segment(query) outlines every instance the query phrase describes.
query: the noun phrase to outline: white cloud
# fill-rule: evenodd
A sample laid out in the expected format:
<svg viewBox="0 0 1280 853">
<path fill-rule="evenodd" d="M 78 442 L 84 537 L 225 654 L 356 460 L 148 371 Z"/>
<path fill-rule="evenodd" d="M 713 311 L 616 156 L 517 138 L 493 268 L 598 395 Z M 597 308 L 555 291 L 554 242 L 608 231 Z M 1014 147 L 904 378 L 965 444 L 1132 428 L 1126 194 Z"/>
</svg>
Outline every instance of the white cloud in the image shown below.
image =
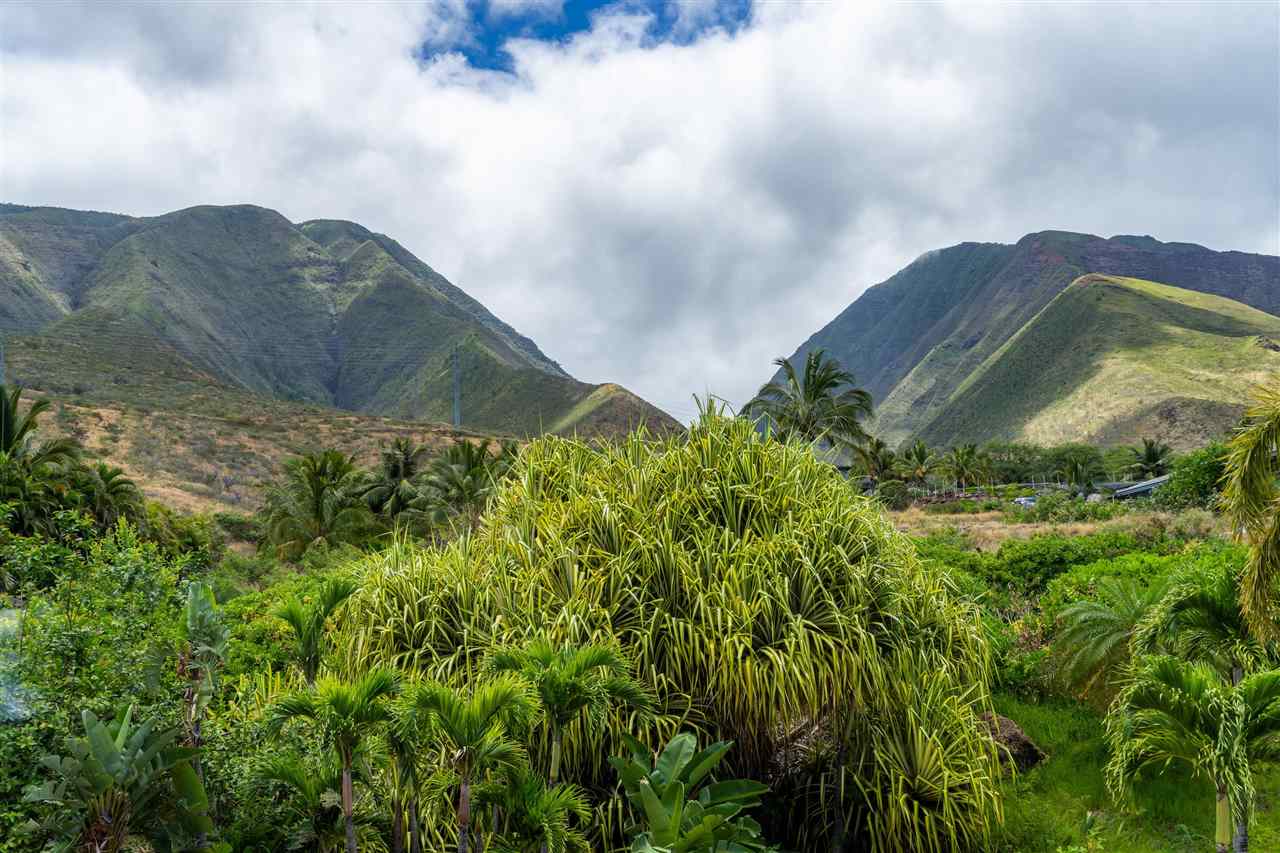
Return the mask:
<svg viewBox="0 0 1280 853">
<path fill-rule="evenodd" d="M 0 200 L 153 214 L 198 203 L 255 202 L 294 218 L 343 217 L 390 234 L 527 335 L 579 378 L 619 381 L 680 415 L 689 412 L 689 395 L 709 390 L 741 403 L 770 372 L 769 359 L 788 352 L 864 290 L 927 250 L 965 240 L 1015 240 L 1025 232 L 1049 228 L 1150 235 L 1280 254 L 1280 120 L 1277 110 L 1280 51 L 1276 7 L 988 6 L 762 4 L 736 34 L 714 29 L 687 44 L 653 43 L 645 17 L 622 5 L 566 44 L 513 41 L 514 75 L 474 70 L 456 53 L 422 61 L 421 44 L 456 45 L 471 37 L 463 1 L 421 7 L 387 4 L 14 7 L 0 8 Z"/>
</svg>

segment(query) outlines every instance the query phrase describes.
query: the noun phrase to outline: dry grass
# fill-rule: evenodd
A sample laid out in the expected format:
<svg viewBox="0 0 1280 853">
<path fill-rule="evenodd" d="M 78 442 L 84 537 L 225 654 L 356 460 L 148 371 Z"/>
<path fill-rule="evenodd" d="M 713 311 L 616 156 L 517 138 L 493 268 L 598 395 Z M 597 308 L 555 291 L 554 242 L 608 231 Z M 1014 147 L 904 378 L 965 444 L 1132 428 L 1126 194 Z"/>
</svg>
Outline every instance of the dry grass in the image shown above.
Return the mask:
<svg viewBox="0 0 1280 853">
<path fill-rule="evenodd" d="M 65 436 L 78 439 L 91 456 L 121 467 L 143 490 L 148 497 L 185 512 L 252 511 L 260 505 L 265 484 L 275 477 L 283 460 L 296 453 L 333 447 L 354 455 L 362 466 L 376 463 L 379 449 L 399 437 L 408 437 L 438 453 L 460 441 L 482 439 L 479 434 L 436 423 L 418 423 L 300 406 L 282 420 L 265 413 L 234 413 L 222 418 L 194 412 L 143 410 L 119 404 L 72 403 L 38 392 L 28 392 L 27 400 L 47 396 L 55 407 L 41 422 L 40 433 L 46 437 Z"/>
<path fill-rule="evenodd" d="M 1148 511 L 1136 512 L 1103 522 L 1029 523 L 1009 523 L 999 511 L 970 514 L 928 514 L 916 506 L 906 510 L 889 512 L 889 517 L 896 528 L 910 535 L 922 537 L 953 532 L 963 534 L 979 551 L 996 551 L 1003 541 L 1010 539 L 1027 539 L 1033 536 L 1050 533 L 1065 536 L 1080 536 L 1103 531 L 1118 531 L 1155 534 L 1166 532 L 1192 534 L 1197 538 L 1226 535 L 1227 531 L 1223 521 L 1210 513 L 1198 510 L 1175 513 Z"/>
</svg>

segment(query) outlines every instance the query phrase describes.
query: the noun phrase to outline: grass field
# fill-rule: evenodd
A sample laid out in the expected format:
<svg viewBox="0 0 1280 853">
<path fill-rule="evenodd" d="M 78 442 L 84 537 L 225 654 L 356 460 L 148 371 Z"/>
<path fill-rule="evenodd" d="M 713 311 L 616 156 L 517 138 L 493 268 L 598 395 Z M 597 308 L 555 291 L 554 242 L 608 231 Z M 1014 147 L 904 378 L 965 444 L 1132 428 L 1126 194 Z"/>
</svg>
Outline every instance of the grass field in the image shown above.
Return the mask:
<svg viewBox="0 0 1280 853">
<path fill-rule="evenodd" d="M 1097 851 L 1110 853 L 1188 853 L 1213 849 L 1214 793 L 1208 781 L 1193 779 L 1182 768 L 1171 768 L 1162 775 L 1150 774 L 1136 786 L 1134 802 L 1119 806 L 1108 794 L 1103 775 L 1107 752 L 1102 735 L 1102 718 L 1087 706 L 1065 702 L 1032 703 L 1007 694 L 994 697 L 997 712 L 1014 720 L 1049 756 L 1042 765 L 1005 784 L 1005 822 L 997 850 L 1022 853 Z M 1251 835 L 1253 851 L 1280 851 L 1280 765 L 1272 764 L 1254 770 L 1258 809 Z"/>
</svg>

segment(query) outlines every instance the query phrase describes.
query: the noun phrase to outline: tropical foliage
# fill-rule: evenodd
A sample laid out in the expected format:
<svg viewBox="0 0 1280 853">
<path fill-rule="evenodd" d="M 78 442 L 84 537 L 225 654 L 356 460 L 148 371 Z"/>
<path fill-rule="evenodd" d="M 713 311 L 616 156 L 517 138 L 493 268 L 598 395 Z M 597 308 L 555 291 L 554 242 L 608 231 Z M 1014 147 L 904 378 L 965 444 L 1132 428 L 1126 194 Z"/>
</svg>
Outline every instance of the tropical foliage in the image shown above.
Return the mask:
<svg viewBox="0 0 1280 853">
<path fill-rule="evenodd" d="M 824 443 L 839 448 L 855 446 L 868 438 L 861 422 L 872 414 L 872 400 L 869 393 L 857 385 L 856 377 L 844 369 L 822 349 L 807 353 L 802 376 L 788 358 L 778 358 L 773 363 L 781 369 L 782 379 L 765 383 L 743 409 L 743 415 L 753 421 L 764 421 L 775 436 L 784 441 L 794 439 L 809 443 Z"/>
</svg>

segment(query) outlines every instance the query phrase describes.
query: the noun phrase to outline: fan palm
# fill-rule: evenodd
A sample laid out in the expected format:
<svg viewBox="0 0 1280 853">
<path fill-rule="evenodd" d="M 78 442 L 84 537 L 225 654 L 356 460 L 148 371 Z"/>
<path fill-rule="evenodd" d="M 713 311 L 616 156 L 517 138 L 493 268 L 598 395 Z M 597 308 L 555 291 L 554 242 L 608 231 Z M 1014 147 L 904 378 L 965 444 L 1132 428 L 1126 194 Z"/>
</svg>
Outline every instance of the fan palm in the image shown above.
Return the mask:
<svg viewBox="0 0 1280 853">
<path fill-rule="evenodd" d="M 323 679 L 308 692 L 295 692 L 280 699 L 272 706 L 269 717 L 272 727 L 277 730 L 290 720 L 306 720 L 313 724 L 321 738 L 336 752 L 342 764 L 341 793 L 347 853 L 357 853 L 354 814 L 353 767 L 355 754 L 363 739 L 373 733 L 376 728 L 390 719 L 390 712 L 385 701 L 399 690 L 399 678 L 392 670 L 373 669 L 352 683 L 332 678 Z"/>
<path fill-rule="evenodd" d="M 512 731 L 525 725 L 536 709 L 536 703 L 527 685 L 515 675 L 503 675 L 476 687 L 469 695 L 440 685 L 420 686 L 409 699 L 410 717 L 416 727 L 438 746 L 445 761 L 458 776 L 457 816 L 459 853 L 466 853 L 470 849 L 472 816 L 472 785 L 489 772 L 508 770 L 526 763 L 525 751 L 512 736 Z"/>
<path fill-rule="evenodd" d="M 291 597 L 275 612 L 276 616 L 286 622 L 292 630 L 297 646 L 297 659 L 308 685 L 314 684 L 323 657 L 326 625 L 329 619 L 339 606 L 357 590 L 357 584 L 348 578 L 330 578 L 323 583 L 314 601 L 306 605 L 296 597 Z"/>
<path fill-rule="evenodd" d="M 388 519 L 394 519 L 409 508 L 420 496 L 418 480 L 423 471 L 423 462 L 429 451 L 426 446 L 416 444 L 406 437 L 396 438 L 390 447 L 382 450 L 379 467 L 360 491 L 371 511 Z"/>
<path fill-rule="evenodd" d="M 773 363 L 782 369 L 783 378 L 762 385 L 755 397 L 744 406 L 742 414 L 753 421 L 764 420 L 777 437 L 785 441 L 793 438 L 810 443 L 827 442 L 834 446 L 859 444 L 868 437 L 860 422 L 872 414 L 872 399 L 870 393 L 857 386 L 856 376 L 844 369 L 821 348 L 807 354 L 802 378 L 788 358 L 775 359 Z"/>
<path fill-rule="evenodd" d="M 1280 377 L 1270 383 L 1255 389 L 1253 405 L 1247 410 L 1244 424 L 1229 443 L 1222 504 L 1234 532 L 1249 544 L 1250 556 L 1241 584 L 1241 605 L 1254 633 L 1271 638 L 1280 637 L 1280 540 L 1280 490 L 1276 483 L 1280 470 Z"/>
<path fill-rule="evenodd" d="M 1125 796 L 1143 769 L 1183 763 L 1197 776 L 1207 777 L 1215 787 L 1217 800 L 1215 838 L 1216 850 L 1225 853 L 1234 833 L 1236 850 L 1247 851 L 1247 830 L 1253 807 L 1252 762 L 1280 758 L 1280 670 L 1247 675 L 1237 686 L 1227 685 L 1211 667 L 1164 656 L 1139 659 L 1125 688 L 1120 692 L 1106 721 L 1106 736 L 1112 753 L 1106 769 L 1108 785 L 1117 797 Z"/>
<path fill-rule="evenodd" d="M 544 639 L 536 639 L 522 648 L 501 649 L 492 657 L 491 665 L 495 671 L 516 673 L 529 682 L 539 696 L 551 732 L 551 753 L 549 779 L 554 784 L 559 778 L 564 732 L 569 725 L 584 716 L 600 724 L 607 709 L 616 705 L 648 710 L 652 703 L 646 692 L 631 676 L 629 662 L 617 648 L 600 645 L 554 647 Z"/>
<path fill-rule="evenodd" d="M 1151 438 L 1144 438 L 1142 446 L 1129 448 L 1133 458 L 1127 470 L 1142 479 L 1148 479 L 1162 476 L 1168 472 L 1169 464 L 1172 454 L 1172 450 L 1169 446 Z"/>
<path fill-rule="evenodd" d="M 1096 599 L 1080 601 L 1064 609 L 1060 617 L 1060 627 L 1054 642 L 1055 650 L 1063 662 L 1062 672 L 1068 683 L 1084 692 L 1114 684 L 1121 668 L 1129 662 L 1131 641 L 1142 622 L 1165 595 L 1166 585 L 1159 582 L 1148 585 L 1126 578 L 1106 578 L 1099 582 Z"/>
<path fill-rule="evenodd" d="M 861 445 L 854 447 L 853 452 L 860 466 L 867 476 L 877 481 L 893 473 L 897 460 L 896 454 L 880 438 L 870 437 Z"/>
<path fill-rule="evenodd" d="M 898 458 L 898 466 L 903 476 L 911 482 L 918 485 L 924 485 L 928 477 L 938 466 L 940 462 L 923 441 L 917 440 L 905 451 Z"/>
<path fill-rule="evenodd" d="M 276 546 L 282 557 L 297 558 L 313 544 L 322 543 L 330 545 L 356 540 L 367 527 L 368 512 L 353 493 L 356 485 L 356 469 L 353 459 L 333 449 L 293 458 L 286 461 L 283 481 L 269 488 L 266 495 L 267 541 Z"/>
</svg>

